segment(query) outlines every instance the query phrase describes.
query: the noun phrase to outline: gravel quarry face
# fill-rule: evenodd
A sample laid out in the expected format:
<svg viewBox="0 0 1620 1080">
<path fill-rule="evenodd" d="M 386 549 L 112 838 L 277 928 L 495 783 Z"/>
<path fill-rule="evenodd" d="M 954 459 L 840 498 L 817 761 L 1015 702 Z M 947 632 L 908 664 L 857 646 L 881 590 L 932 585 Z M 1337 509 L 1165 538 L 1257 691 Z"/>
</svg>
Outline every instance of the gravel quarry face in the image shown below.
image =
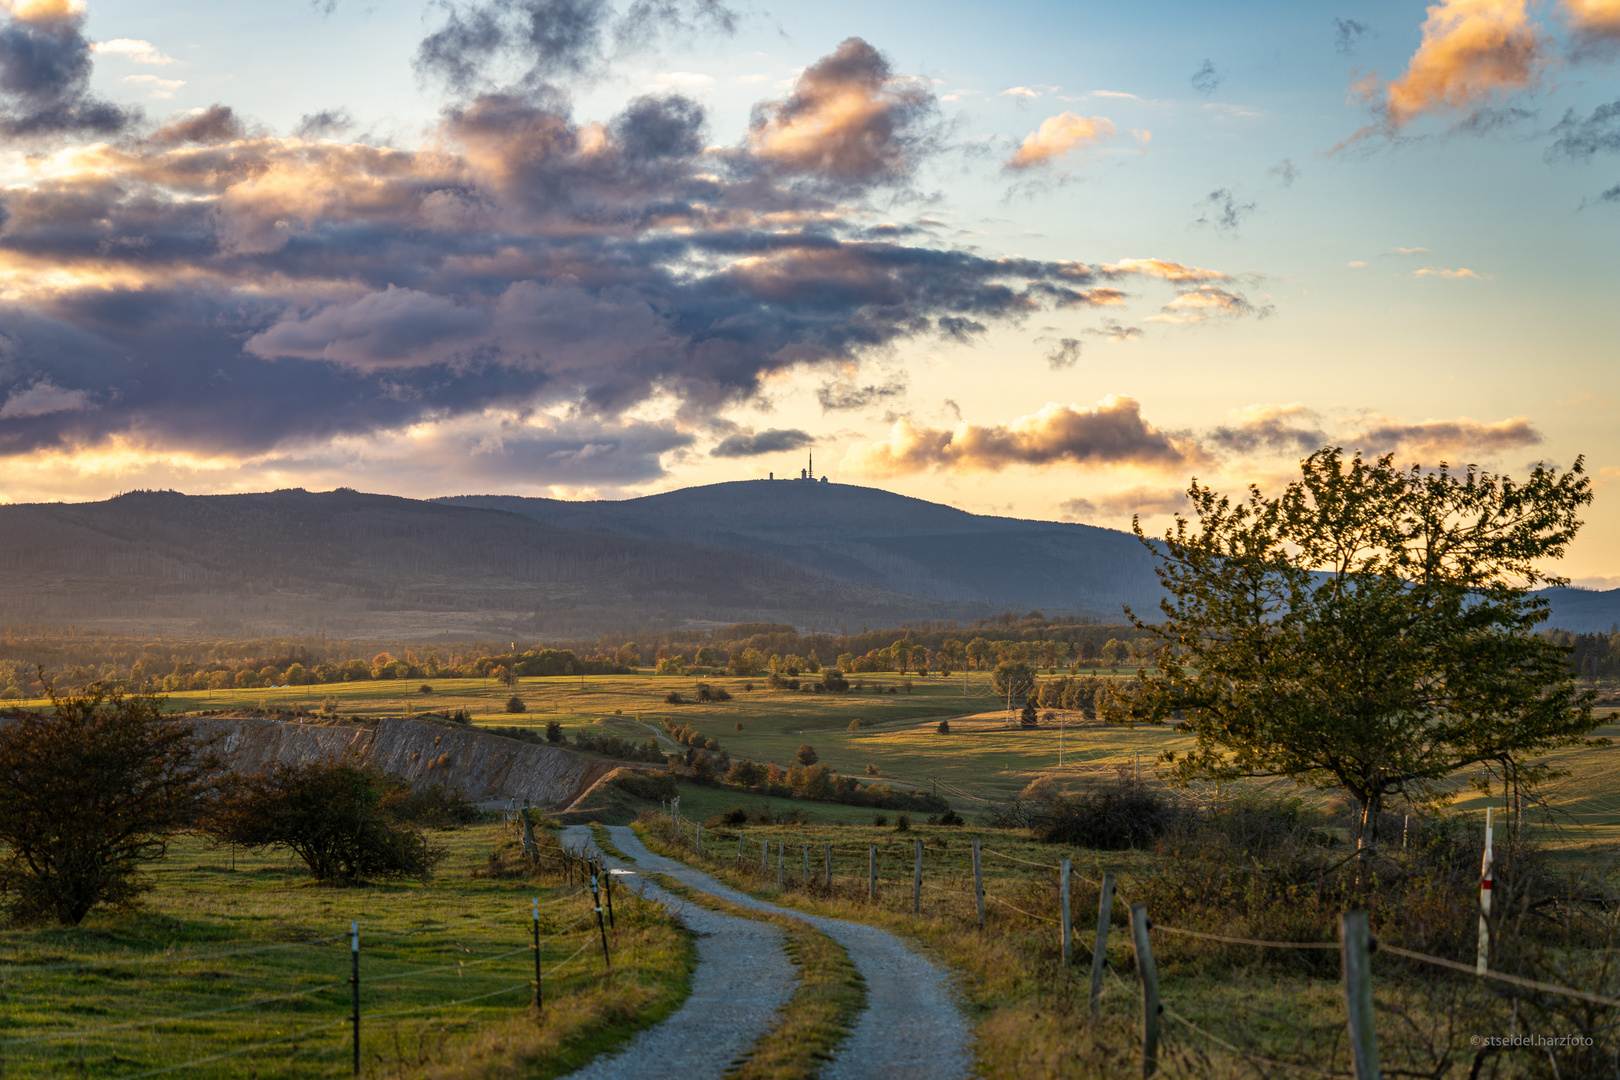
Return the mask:
<svg viewBox="0 0 1620 1080">
<path fill-rule="evenodd" d="M 638 1034 L 620 1052 L 599 1058 L 569 1076 L 575 1080 L 691 1080 L 717 1078 L 775 1024 L 777 1011 L 788 1001 L 799 984 L 796 971 L 784 952 L 785 935 L 778 927 L 767 922 L 721 914 L 688 902 L 642 877 L 615 875 L 617 883 L 661 904 L 697 936 L 698 963 L 688 1000 L 661 1024 Z M 568 849 L 598 851 L 588 827 L 571 825 L 560 836 Z M 622 862 L 608 857 L 609 868 L 626 868 Z"/>
<path fill-rule="evenodd" d="M 850 1036 L 840 1045 L 820 1075 L 827 1080 L 956 1080 L 974 1075 L 969 1022 L 957 1004 L 946 973 L 895 935 L 873 926 L 812 915 L 767 903 L 725 886 L 703 872 L 648 851 L 629 827 L 609 826 L 611 842 L 634 861 L 629 864 L 608 856 L 608 865 L 651 874 L 662 873 L 688 887 L 750 909 L 789 916 L 814 926 L 844 947 L 866 983 L 867 1003 Z M 614 1057 L 573 1075 L 618 1080 L 644 1076 L 720 1077 L 726 1065 L 707 1062 L 665 1071 L 590 1071 L 622 1059 Z M 578 825 L 563 832 L 565 845 L 589 844 L 589 830 Z M 757 996 L 770 990 L 761 967 L 743 992 Z M 678 1027 L 688 1006 L 635 1041 Z M 714 914 L 688 904 L 676 916 L 695 928 L 689 917 Z M 782 1003 L 792 993 L 792 970 L 780 982 Z M 685 1031 L 677 1037 L 683 1053 L 692 1046 Z M 700 965 L 693 989 L 704 971 L 700 942 Z"/>
</svg>

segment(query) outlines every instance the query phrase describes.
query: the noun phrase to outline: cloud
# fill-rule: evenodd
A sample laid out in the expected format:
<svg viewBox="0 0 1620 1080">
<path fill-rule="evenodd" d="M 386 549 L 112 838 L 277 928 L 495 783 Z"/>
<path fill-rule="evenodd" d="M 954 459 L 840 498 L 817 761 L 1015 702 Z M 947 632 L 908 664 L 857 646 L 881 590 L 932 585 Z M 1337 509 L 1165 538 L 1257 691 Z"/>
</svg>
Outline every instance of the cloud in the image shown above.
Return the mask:
<svg viewBox="0 0 1620 1080">
<path fill-rule="evenodd" d="M 1048 354 L 1046 358 L 1051 369 L 1056 370 L 1063 370 L 1071 368 L 1077 363 L 1080 357 L 1082 346 L 1080 341 L 1075 338 L 1062 338 Z"/>
<path fill-rule="evenodd" d="M 1173 323 L 1201 323 L 1212 317 L 1237 316 L 1251 313 L 1255 310 L 1244 297 L 1217 286 L 1207 284 L 1183 292 L 1161 308 L 1160 314 L 1148 317 L 1143 321 Z"/>
<path fill-rule="evenodd" d="M 1299 175 L 1299 170 L 1291 159 L 1285 158 L 1269 169 L 1268 174 L 1277 177 L 1278 181 L 1282 187 L 1291 187 Z"/>
<path fill-rule="evenodd" d="M 1204 201 L 1204 210 L 1196 224 L 1209 225 L 1221 231 L 1235 230 L 1243 220 L 1257 208 L 1257 204 L 1253 202 L 1240 202 L 1230 189 L 1217 189 L 1209 194 Z"/>
<path fill-rule="evenodd" d="M 710 451 L 710 456 L 725 458 L 751 457 L 799 449 L 814 444 L 814 437 L 800 429 L 772 429 L 754 434 L 734 434 L 725 438 Z"/>
<path fill-rule="evenodd" d="M 1042 96 L 1042 91 L 1022 86 L 1015 86 L 1000 91 L 997 96 L 1005 96 L 1024 99 L 1033 99 Z"/>
<path fill-rule="evenodd" d="M 1098 329 L 1086 329 L 1083 333 L 1104 336 L 1107 340 L 1119 342 L 1142 337 L 1144 332 L 1138 327 L 1129 327 L 1116 323 L 1109 323 Z"/>
<path fill-rule="evenodd" d="M 1433 466 L 1443 460 L 1456 462 L 1475 457 L 1491 457 L 1506 451 L 1541 444 L 1544 436 L 1525 418 L 1514 418 L 1487 424 L 1466 418 L 1451 420 L 1430 420 L 1413 423 L 1374 414 L 1354 421 L 1352 438 L 1360 449 L 1369 453 L 1392 453 Z"/>
<path fill-rule="evenodd" d="M 937 138 L 931 125 L 938 107 L 927 81 L 895 76 L 886 58 L 860 38 L 850 38 L 800 75 L 787 99 L 756 105 L 746 143 L 752 159 L 778 175 L 797 175 L 836 188 L 858 188 L 873 184 L 903 182 L 911 175 L 919 159 L 933 150 Z"/>
<path fill-rule="evenodd" d="M 831 411 L 848 411 L 866 408 L 881 401 L 904 396 L 908 388 L 904 377 L 900 376 L 883 383 L 859 386 L 847 381 L 826 384 L 817 389 L 816 395 L 824 413 Z"/>
<path fill-rule="evenodd" d="M 1424 267 L 1414 271 L 1414 276 L 1421 277 L 1427 277 L 1431 276 L 1454 280 L 1463 279 L 1483 280 L 1486 276 L 1467 268 Z"/>
<path fill-rule="evenodd" d="M 151 97 L 161 99 L 168 99 L 173 97 L 173 92 L 186 84 L 184 80 L 166 80 L 150 74 L 137 74 L 123 77 L 123 81 L 147 87 Z"/>
<path fill-rule="evenodd" d="M 1139 259 L 1130 258 L 1114 264 L 1103 264 L 1100 269 L 1103 274 L 1110 277 L 1136 274 L 1155 277 L 1175 283 L 1182 283 L 1225 280 L 1227 275 L 1217 271 L 1189 266 L 1172 261 L 1155 258 Z"/>
<path fill-rule="evenodd" d="M 1620 46 L 1620 0 L 1560 0 L 1559 9 L 1573 40 L 1573 58 L 1579 60 L 1611 57 Z"/>
<path fill-rule="evenodd" d="M 174 58 L 163 54 L 147 41 L 138 39 L 120 38 L 90 44 L 91 51 L 100 54 L 121 56 L 135 63 L 161 66 L 176 63 Z"/>
<path fill-rule="evenodd" d="M 83 35 L 83 6 L 54 0 L 37 0 L 32 3 L 11 3 L 0 29 L 0 134 L 15 137 L 45 136 L 78 130 L 109 136 L 123 130 L 132 120 L 134 115 L 89 93 L 89 82 L 92 70 L 91 44 Z"/>
<path fill-rule="evenodd" d="M 1430 249 L 1426 247 L 1418 246 L 1414 247 L 1398 247 L 1382 253 L 1391 256 L 1413 256 L 1430 253 Z"/>
<path fill-rule="evenodd" d="M 1209 444 L 1230 452 L 1248 454 L 1258 451 L 1309 454 L 1331 442 L 1331 438 L 1322 428 L 1320 415 L 1300 404 L 1282 405 L 1257 404 L 1233 411 L 1233 423 L 1215 428 L 1206 437 Z"/>
<path fill-rule="evenodd" d="M 1334 45 L 1336 51 L 1342 55 L 1347 55 L 1353 52 L 1360 39 L 1372 32 L 1368 25 L 1353 19 L 1334 18 L 1333 22 L 1335 27 Z"/>
<path fill-rule="evenodd" d="M 46 377 L 25 388 L 13 389 L 0 408 L 0 420 L 31 418 L 66 412 L 79 412 L 90 408 L 88 396 L 84 390 L 65 390 L 55 385 Z"/>
<path fill-rule="evenodd" d="M 892 476 L 932 470 L 959 471 L 997 471 L 1018 464 L 1040 467 L 1062 464 L 1089 465 L 1132 465 L 1173 470 L 1204 459 L 1202 451 L 1190 440 L 1162 432 L 1143 419 L 1139 404 L 1129 397 L 1110 396 L 1089 409 L 1076 405 L 1049 404 L 1037 413 L 1016 419 L 1007 425 L 985 426 L 962 422 L 950 430 L 921 427 L 904 417 L 894 423 L 887 441 L 853 444 L 846 453 L 843 464 L 854 472 L 877 476 Z"/>
<path fill-rule="evenodd" d="M 1211 95 L 1223 83 L 1223 77 L 1216 69 L 1211 60 L 1205 59 L 1197 71 L 1189 78 L 1189 82 L 1194 90 L 1207 96 Z"/>
<path fill-rule="evenodd" d="M 1081 497 L 1064 501 L 1059 507 L 1061 517 L 1065 520 L 1091 521 L 1128 519 L 1134 516 L 1153 516 L 1180 513 L 1188 508 L 1188 501 L 1184 491 L 1138 486 L 1089 498 Z"/>
<path fill-rule="evenodd" d="M 1546 160 L 1587 161 L 1599 152 L 1620 153 L 1620 100 L 1595 107 L 1589 117 L 1581 118 L 1570 108 L 1551 132 L 1558 137 L 1546 152 Z"/>
<path fill-rule="evenodd" d="M 1115 126 L 1107 117 L 1083 117 L 1068 111 L 1045 119 L 1036 130 L 1028 135 L 1004 164 L 1006 169 L 1019 170 L 1046 164 L 1086 146 L 1094 145 L 1115 135 Z"/>
<path fill-rule="evenodd" d="M 1398 130 L 1420 115 L 1439 112 L 1470 113 L 1492 103 L 1495 99 L 1536 86 L 1550 58 L 1548 40 L 1541 28 L 1529 19 L 1526 0 L 1444 0 L 1429 7 L 1421 41 L 1404 74 L 1384 88 L 1383 112 L 1388 125 Z"/>
<path fill-rule="evenodd" d="M 302 116 L 293 133 L 300 138 L 313 139 L 341 135 L 355 127 L 355 121 L 346 109 L 324 110 Z"/>
</svg>

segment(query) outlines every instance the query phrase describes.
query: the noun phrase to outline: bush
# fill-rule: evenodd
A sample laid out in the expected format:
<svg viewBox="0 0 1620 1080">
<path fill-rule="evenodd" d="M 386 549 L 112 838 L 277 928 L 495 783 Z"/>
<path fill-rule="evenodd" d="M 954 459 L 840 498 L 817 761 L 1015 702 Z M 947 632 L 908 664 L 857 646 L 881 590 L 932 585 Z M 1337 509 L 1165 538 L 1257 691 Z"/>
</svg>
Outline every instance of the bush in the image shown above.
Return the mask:
<svg viewBox="0 0 1620 1080">
<path fill-rule="evenodd" d="M 370 878 L 428 877 L 447 852 L 430 845 L 422 833 L 401 823 L 392 810 L 408 799 L 403 781 L 377 768 L 335 758 L 299 765 L 278 763 L 257 774 L 227 778 L 219 807 L 206 829 L 217 839 L 253 849 L 284 847 L 294 851 L 318 882 L 355 882 Z"/>
<path fill-rule="evenodd" d="M 738 731 L 743 731 L 743 724 L 739 721 L 734 724 L 734 729 Z"/>
<path fill-rule="evenodd" d="M 431 694 L 433 690 L 430 684 L 421 684 L 418 689 L 418 694 Z"/>
<path fill-rule="evenodd" d="M 447 713 L 445 718 L 448 722 L 460 725 L 470 725 L 470 713 L 465 709 L 459 709 Z"/>
<path fill-rule="evenodd" d="M 482 810 L 459 788 L 437 782 L 422 787 L 390 794 L 384 801 L 384 809 L 398 821 L 435 828 L 473 824 L 482 820 Z"/>
<path fill-rule="evenodd" d="M 801 744 L 796 753 L 796 759 L 800 765 L 807 766 L 814 765 L 819 760 L 815 749 L 811 746 L 807 744 Z"/>
<path fill-rule="evenodd" d="M 895 829 L 898 832 L 903 832 L 910 831 L 911 825 L 910 817 L 909 813 L 901 812 L 896 816 Z"/>
<path fill-rule="evenodd" d="M 1179 813 L 1164 798 L 1139 780 L 1123 777 L 1114 783 L 1094 788 L 1075 796 L 1056 795 L 1034 813 L 1033 827 L 1040 840 L 1103 850 L 1118 850 L 1149 846 L 1176 825 Z"/>
<path fill-rule="evenodd" d="M 669 704 L 676 705 L 683 704 L 684 700 L 681 694 L 677 691 L 672 690 L 665 696 L 664 701 Z"/>
<path fill-rule="evenodd" d="M 945 826 L 959 826 L 964 824 L 964 820 L 952 807 L 939 817 L 938 824 Z"/>
<path fill-rule="evenodd" d="M 518 695 L 512 695 L 507 700 L 505 704 L 505 711 L 510 714 L 525 713 L 527 710 L 524 702 Z"/>
<path fill-rule="evenodd" d="M 512 726 L 492 726 L 483 729 L 486 734 L 492 734 L 524 742 L 535 743 L 542 741 L 541 735 L 531 728 Z"/>
<path fill-rule="evenodd" d="M 554 720 L 546 722 L 545 731 L 545 738 L 548 743 L 557 744 L 563 742 L 563 731 L 560 722 Z"/>
<path fill-rule="evenodd" d="M 140 864 L 162 858 L 169 838 L 191 825 L 206 811 L 218 760 L 195 738 L 191 725 L 162 718 L 160 698 L 106 693 L 98 682 L 80 696 L 58 697 L 47 683 L 55 714 L 25 713 L 0 729 L 0 841 L 6 853 L 0 861 L 0 902 L 15 923 L 51 920 L 77 926 L 96 906 L 129 907 L 147 886 L 140 873 Z"/>
<path fill-rule="evenodd" d="M 734 826 L 746 824 L 748 817 L 746 810 L 739 806 L 731 809 L 716 819 L 717 824 Z"/>
<path fill-rule="evenodd" d="M 856 732 L 860 731 L 863 725 L 863 721 L 858 718 L 851 720 L 846 730 L 850 732 Z"/>
<path fill-rule="evenodd" d="M 873 816 L 872 822 L 875 827 L 884 827 L 888 825 L 888 819 L 886 814 L 878 813 Z"/>
<path fill-rule="evenodd" d="M 936 728 L 936 732 L 941 735 L 946 735 L 950 734 L 950 726 L 947 720 L 941 720 Z"/>
<path fill-rule="evenodd" d="M 638 771 L 627 771 L 614 779 L 614 785 L 635 797 L 650 800 L 666 801 L 675 798 L 678 794 L 678 787 L 675 778 L 667 773 L 651 773 Z"/>
</svg>

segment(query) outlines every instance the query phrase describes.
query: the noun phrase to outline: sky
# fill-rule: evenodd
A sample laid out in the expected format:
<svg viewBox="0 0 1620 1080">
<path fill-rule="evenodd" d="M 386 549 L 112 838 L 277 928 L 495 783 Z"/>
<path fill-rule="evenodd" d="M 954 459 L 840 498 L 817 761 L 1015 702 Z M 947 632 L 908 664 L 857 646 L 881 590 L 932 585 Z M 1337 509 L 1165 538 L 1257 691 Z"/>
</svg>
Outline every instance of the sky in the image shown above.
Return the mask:
<svg viewBox="0 0 1620 1080">
<path fill-rule="evenodd" d="M 1537 461 L 1567 467 L 1583 455 L 1597 496 L 1561 570 L 1581 585 L 1620 587 L 1620 349 L 1620 0 L 1447 0 L 1434 4 L 824 3 L 775 7 L 719 0 L 473 0 L 469 2 L 0 0 L 0 502 L 81 501 L 146 487 L 205 493 L 341 486 L 418 497 L 474 492 L 614 499 L 727 480 L 815 473 L 991 514 L 1163 529 L 1190 482 L 1276 491 L 1322 445 L 1521 475 Z"/>
</svg>

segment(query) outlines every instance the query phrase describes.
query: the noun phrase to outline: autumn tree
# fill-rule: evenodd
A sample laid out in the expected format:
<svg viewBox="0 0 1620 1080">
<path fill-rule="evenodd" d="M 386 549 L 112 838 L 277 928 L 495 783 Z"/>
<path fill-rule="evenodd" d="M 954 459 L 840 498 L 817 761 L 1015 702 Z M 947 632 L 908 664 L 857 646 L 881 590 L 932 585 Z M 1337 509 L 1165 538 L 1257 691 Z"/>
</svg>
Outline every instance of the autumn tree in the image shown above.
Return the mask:
<svg viewBox="0 0 1620 1080">
<path fill-rule="evenodd" d="M 1254 489 L 1239 503 L 1193 481 L 1188 494 L 1197 522 L 1181 518 L 1152 549 L 1166 596 L 1156 625 L 1131 617 L 1153 640 L 1157 663 L 1104 709 L 1110 720 L 1178 723 L 1196 742 L 1185 756 L 1164 756 L 1178 780 L 1285 777 L 1322 790 L 1342 789 L 1357 802 L 1368 847 L 1376 841 L 1377 813 L 1392 796 L 1420 805 L 1444 801 L 1446 780 L 1463 771 L 1483 786 L 1495 777 L 1531 785 L 1553 772 L 1542 759 L 1550 750 L 1582 744 L 1596 725 L 1589 696 L 1576 690 L 1565 648 L 1537 633 L 1548 606 L 1532 589 L 1567 582 L 1545 572 L 1580 528 L 1577 512 L 1593 497 L 1580 459 L 1567 473 L 1538 464 L 1522 483 L 1469 467 L 1397 468 L 1389 455 L 1370 462 L 1329 447 L 1304 460 L 1300 477 L 1273 499 Z"/>
<path fill-rule="evenodd" d="M 140 866 L 163 857 L 171 837 L 192 825 L 205 810 L 212 791 L 210 777 L 220 764 L 187 723 L 163 717 L 159 697 L 123 695 L 94 682 L 82 695 L 59 696 L 41 674 L 53 706 L 52 714 L 26 713 L 0 730 L 0 902 L 15 923 L 51 920 L 77 926 L 96 906 L 126 907 L 147 887 Z"/>
</svg>

